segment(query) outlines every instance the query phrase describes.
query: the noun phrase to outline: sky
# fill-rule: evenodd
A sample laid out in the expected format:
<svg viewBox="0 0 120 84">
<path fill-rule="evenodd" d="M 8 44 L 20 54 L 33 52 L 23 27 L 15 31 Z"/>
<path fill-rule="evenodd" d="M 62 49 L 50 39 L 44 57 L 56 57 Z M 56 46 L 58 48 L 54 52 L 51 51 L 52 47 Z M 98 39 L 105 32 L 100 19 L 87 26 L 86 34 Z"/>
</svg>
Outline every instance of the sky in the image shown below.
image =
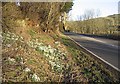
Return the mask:
<svg viewBox="0 0 120 84">
<path fill-rule="evenodd" d="M 119 0 L 74 0 L 74 2 L 73 0 L 74 4 L 71 11 L 69 13 L 70 17 L 69 20 L 76 20 L 78 17 L 79 16 L 84 14 L 85 10 L 96 10 L 94 11 L 100 10 L 100 17 L 103 17 L 114 14 L 118 14 L 118 4 Z"/>
</svg>

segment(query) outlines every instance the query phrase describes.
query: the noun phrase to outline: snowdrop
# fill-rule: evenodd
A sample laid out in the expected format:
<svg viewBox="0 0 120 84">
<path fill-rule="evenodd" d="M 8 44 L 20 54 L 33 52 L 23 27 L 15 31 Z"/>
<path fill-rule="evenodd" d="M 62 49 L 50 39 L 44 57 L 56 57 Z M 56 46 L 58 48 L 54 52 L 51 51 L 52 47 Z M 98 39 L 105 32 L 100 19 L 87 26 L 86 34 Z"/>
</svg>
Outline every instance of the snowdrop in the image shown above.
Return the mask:
<svg viewBox="0 0 120 84">
<path fill-rule="evenodd" d="M 19 47 L 20 48 L 22 48 L 21 44 Z"/>
<path fill-rule="evenodd" d="M 11 44 L 7 44 L 8 49 L 10 46 L 11 48 Z"/>
<path fill-rule="evenodd" d="M 8 61 L 14 63 L 16 62 L 14 58 L 12 58 L 8 57 Z"/>
<path fill-rule="evenodd" d="M 10 35 L 8 34 L 5 35 L 8 37 L 10 37 Z"/>
<path fill-rule="evenodd" d="M 13 35 L 10 37 L 15 38 L 15 36 Z"/>
<path fill-rule="evenodd" d="M 60 42 L 56 41 L 55 43 L 56 45 L 60 44 Z"/>
<path fill-rule="evenodd" d="M 40 78 L 34 73 L 32 76 L 32 80 L 36 82 L 40 81 Z"/>
<path fill-rule="evenodd" d="M 44 45 L 44 43 L 40 42 L 38 42 L 37 38 L 35 41 L 35 39 L 26 43 L 28 44 L 28 45 L 33 48 L 37 48 L 38 51 L 42 51 L 44 56 L 48 58 L 46 59 L 50 59 L 48 61 L 52 68 L 53 69 L 60 71 L 61 71 L 62 67 L 61 62 L 60 64 L 60 60 L 64 59 L 65 53 L 61 52 L 59 49 L 53 48 L 52 49 L 51 45 L 46 46 L 48 45 Z M 60 42 L 56 41 L 58 42 L 55 42 L 55 44 L 60 45 Z M 36 80 L 34 78 L 37 78 L 35 74 L 33 77 L 34 80 Z"/>
<path fill-rule="evenodd" d="M 11 39 L 14 40 L 13 36 Z"/>
<path fill-rule="evenodd" d="M 50 53 L 49 49 L 46 48 L 45 50 L 44 48 L 44 52 L 50 54 L 49 51 Z"/>
<path fill-rule="evenodd" d="M 36 43 L 36 45 L 40 46 L 42 44 L 40 43 Z"/>
<path fill-rule="evenodd" d="M 48 57 L 49 57 L 49 54 L 48 53 L 44 53 L 45 56 Z"/>
<path fill-rule="evenodd" d="M 12 36 L 16 36 L 14 33 L 10 33 Z"/>
<path fill-rule="evenodd" d="M 15 48 L 15 50 L 18 50 L 18 48 Z"/>
<path fill-rule="evenodd" d="M 36 39 L 36 42 L 38 42 L 38 39 Z"/>
<path fill-rule="evenodd" d="M 60 65 L 56 65 L 57 69 L 58 68 L 62 67 Z"/>
<path fill-rule="evenodd" d="M 50 53 L 53 54 L 54 53 L 54 49 L 49 49 Z"/>
<path fill-rule="evenodd" d="M 56 66 L 56 63 L 51 61 L 48 62 L 52 65 L 51 66 L 55 67 L 53 66 Z"/>
<path fill-rule="evenodd" d="M 19 63 L 23 65 L 25 63 L 22 61 Z"/>
<path fill-rule="evenodd" d="M 44 50 L 44 46 L 39 46 L 39 50 Z"/>
<path fill-rule="evenodd" d="M 21 37 L 19 38 L 23 40 L 23 37 Z"/>
<path fill-rule="evenodd" d="M 48 57 L 52 60 L 54 59 L 54 56 L 52 56 Z"/>
<path fill-rule="evenodd" d="M 19 36 L 16 36 L 16 38 L 19 38 Z"/>
<path fill-rule="evenodd" d="M 30 72 L 31 71 L 28 67 L 23 70 L 26 72 Z"/>
<path fill-rule="evenodd" d="M 20 64 L 24 64 L 23 58 L 21 56 L 20 60 Z"/>
<path fill-rule="evenodd" d="M 15 40 L 18 40 L 18 38 L 15 38 Z"/>
<path fill-rule="evenodd" d="M 52 46 L 48 45 L 48 48 L 51 49 L 51 47 Z"/>
</svg>

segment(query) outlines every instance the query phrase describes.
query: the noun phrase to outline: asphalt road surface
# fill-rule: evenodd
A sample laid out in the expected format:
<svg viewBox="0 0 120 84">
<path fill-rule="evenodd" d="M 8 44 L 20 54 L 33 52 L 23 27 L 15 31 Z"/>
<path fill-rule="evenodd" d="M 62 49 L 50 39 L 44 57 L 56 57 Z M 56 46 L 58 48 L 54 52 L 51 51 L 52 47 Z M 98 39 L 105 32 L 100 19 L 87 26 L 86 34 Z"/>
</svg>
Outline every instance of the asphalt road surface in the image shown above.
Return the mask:
<svg viewBox="0 0 120 84">
<path fill-rule="evenodd" d="M 109 39 L 98 37 L 94 36 L 96 37 L 92 36 L 94 37 L 87 35 L 87 36 L 82 34 L 78 34 L 69 32 L 68 32 L 64 33 L 64 34 L 70 37 L 76 41 L 78 43 L 90 51 L 97 55 L 103 59 L 117 68 L 119 68 L 120 70 L 120 67 L 118 67 L 118 41 L 116 40 Z"/>
</svg>

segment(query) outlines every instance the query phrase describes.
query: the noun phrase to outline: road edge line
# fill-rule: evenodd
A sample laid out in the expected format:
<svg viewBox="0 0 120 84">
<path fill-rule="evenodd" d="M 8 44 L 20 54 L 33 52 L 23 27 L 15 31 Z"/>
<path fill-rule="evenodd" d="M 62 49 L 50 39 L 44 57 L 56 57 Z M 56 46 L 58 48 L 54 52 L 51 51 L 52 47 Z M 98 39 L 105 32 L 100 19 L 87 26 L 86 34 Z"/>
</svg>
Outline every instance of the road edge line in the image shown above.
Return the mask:
<svg viewBox="0 0 120 84">
<path fill-rule="evenodd" d="M 100 57 L 92 52 L 81 45 L 73 39 L 71 38 L 72 37 L 66 36 L 74 42 L 85 50 L 90 53 L 94 56 L 108 65 L 119 72 L 120 72 L 120 69 L 119 69 L 111 64 Z"/>
</svg>

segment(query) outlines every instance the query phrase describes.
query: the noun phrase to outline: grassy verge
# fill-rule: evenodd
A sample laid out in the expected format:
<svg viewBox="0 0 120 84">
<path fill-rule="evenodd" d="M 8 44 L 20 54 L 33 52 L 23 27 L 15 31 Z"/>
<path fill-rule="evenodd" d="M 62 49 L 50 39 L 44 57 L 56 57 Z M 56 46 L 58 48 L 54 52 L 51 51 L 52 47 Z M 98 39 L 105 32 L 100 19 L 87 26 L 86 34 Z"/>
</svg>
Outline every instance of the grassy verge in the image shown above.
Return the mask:
<svg viewBox="0 0 120 84">
<path fill-rule="evenodd" d="M 99 82 L 112 82 L 117 81 L 117 80 L 110 71 L 105 68 L 104 66 L 84 52 L 80 50 L 78 46 L 72 41 L 66 37 L 54 36 L 42 35 L 41 33 L 40 37 L 36 38 L 31 38 L 31 40 L 27 42 L 23 40 L 25 39 L 24 38 L 13 33 L 7 32 L 9 33 L 3 33 L 2 53 L 3 57 L 2 59 L 3 63 L 3 82 L 49 82 L 94 82 L 92 81 Z M 33 31 L 32 34 L 34 34 Z M 48 39 L 49 37 L 49 41 Z"/>
<path fill-rule="evenodd" d="M 71 53 L 72 58 L 77 66 L 80 68 L 78 72 L 79 73 L 84 75 L 82 76 L 86 79 L 88 80 L 86 81 L 92 82 L 90 81 L 103 82 L 112 82 L 117 81 L 119 80 L 114 77 L 114 73 L 112 73 L 104 67 L 101 63 L 90 56 L 84 52 L 80 50 L 80 48 L 72 41 L 66 37 L 62 37 L 61 40 L 62 43 L 67 46 L 68 51 Z"/>
</svg>

